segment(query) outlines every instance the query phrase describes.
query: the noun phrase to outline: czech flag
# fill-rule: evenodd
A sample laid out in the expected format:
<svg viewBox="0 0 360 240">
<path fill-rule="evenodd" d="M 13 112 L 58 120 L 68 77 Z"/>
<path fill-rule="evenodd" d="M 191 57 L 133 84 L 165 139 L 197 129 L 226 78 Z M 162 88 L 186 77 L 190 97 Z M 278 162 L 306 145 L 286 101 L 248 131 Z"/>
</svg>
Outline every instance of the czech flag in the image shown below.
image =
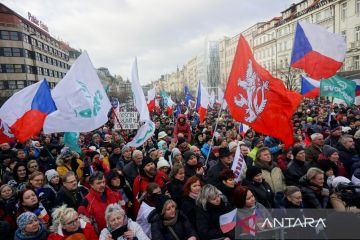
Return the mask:
<svg viewBox="0 0 360 240">
<path fill-rule="evenodd" d="M 209 95 L 205 87 L 204 88 L 199 80 L 198 86 L 197 99 L 196 106 L 196 110 L 197 110 L 199 114 L 200 122 L 201 123 L 203 122 L 206 115 L 207 110 L 209 103 Z"/>
<path fill-rule="evenodd" d="M 248 125 L 241 123 L 239 127 L 239 131 L 240 135 L 244 138 L 245 134 L 250 128 Z"/>
<path fill-rule="evenodd" d="M 6 101 L 0 110 L 0 119 L 10 127 L 12 133 L 20 142 L 24 142 L 33 136 L 38 134 L 42 128 L 47 115 L 57 110 L 56 106 L 52 98 L 47 81 L 45 79 L 27 87 L 16 93 Z M 4 131 L 0 131 L 0 135 L 4 134 Z"/>
<path fill-rule="evenodd" d="M 356 79 L 352 80 L 356 83 L 356 89 L 355 96 L 360 96 L 360 79 Z"/>
<path fill-rule="evenodd" d="M 231 231 L 236 225 L 236 217 L 237 209 L 232 210 L 232 211 L 222 215 L 219 217 L 219 221 L 220 227 L 223 233 L 226 233 Z"/>
<path fill-rule="evenodd" d="M 320 81 L 315 80 L 308 77 L 301 76 L 301 95 L 302 93 L 303 97 L 310 98 L 315 98 L 320 96 Z"/>
<path fill-rule="evenodd" d="M 333 76 L 342 66 L 346 51 L 346 43 L 343 36 L 329 32 L 324 28 L 318 25 L 312 24 L 305 22 L 297 22 L 295 37 L 291 61 L 291 67 L 303 69 L 307 74 L 307 75 L 316 80 Z"/>
<path fill-rule="evenodd" d="M 154 88 L 149 90 L 148 93 L 148 98 L 147 105 L 150 113 L 151 112 L 152 112 L 155 107 L 155 96 L 156 98 L 155 94 L 156 96 L 155 91 L 155 86 Z"/>
</svg>

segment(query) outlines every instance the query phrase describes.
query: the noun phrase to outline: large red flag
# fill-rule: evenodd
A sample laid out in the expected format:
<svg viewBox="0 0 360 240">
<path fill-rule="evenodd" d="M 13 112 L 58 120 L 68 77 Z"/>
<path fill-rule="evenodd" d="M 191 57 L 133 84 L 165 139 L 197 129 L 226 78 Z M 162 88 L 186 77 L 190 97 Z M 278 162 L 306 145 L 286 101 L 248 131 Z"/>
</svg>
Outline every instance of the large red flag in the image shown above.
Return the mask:
<svg viewBox="0 0 360 240">
<path fill-rule="evenodd" d="M 257 63 L 254 58 L 250 48 L 244 37 L 240 35 L 238 44 L 227 86 L 225 93 L 225 98 L 231 114 L 234 119 L 251 127 L 256 131 L 282 140 L 287 147 L 293 145 L 293 127 L 291 121 L 292 115 L 301 101 L 301 96 L 298 92 L 289 91 L 284 85 L 282 81 L 274 77 Z"/>
</svg>

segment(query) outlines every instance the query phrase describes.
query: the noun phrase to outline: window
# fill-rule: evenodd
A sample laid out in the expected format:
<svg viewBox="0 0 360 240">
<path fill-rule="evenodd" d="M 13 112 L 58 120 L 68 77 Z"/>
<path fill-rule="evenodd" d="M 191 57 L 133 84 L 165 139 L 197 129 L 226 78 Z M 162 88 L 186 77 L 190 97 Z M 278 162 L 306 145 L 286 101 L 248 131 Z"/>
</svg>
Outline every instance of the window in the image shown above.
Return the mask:
<svg viewBox="0 0 360 240">
<path fill-rule="evenodd" d="M 29 43 L 29 36 L 28 36 L 25 34 L 24 33 L 22 38 L 24 42 Z"/>
<path fill-rule="evenodd" d="M 24 72 L 23 69 L 22 65 L 18 64 L 16 64 L 15 63 L 14 68 L 15 73 L 23 73 Z"/>
<path fill-rule="evenodd" d="M 18 32 L 10 32 L 10 39 L 13 40 L 19 40 L 19 36 Z"/>
<path fill-rule="evenodd" d="M 356 26 L 358 27 L 355 27 L 355 41 L 360 41 L 360 26 Z"/>
<path fill-rule="evenodd" d="M 14 65 L 12 64 L 6 64 L 5 67 L 5 72 L 8 73 L 13 73 L 14 71 Z"/>
<path fill-rule="evenodd" d="M 356 0 L 355 5 L 355 13 L 359 15 L 360 13 L 360 0 Z"/>
<path fill-rule="evenodd" d="M 37 74 L 40 75 L 44 75 L 43 72 L 43 68 L 39 67 L 37 67 Z"/>
<path fill-rule="evenodd" d="M 353 62 L 354 70 L 360 70 L 360 56 L 354 56 L 353 58 Z"/>
<path fill-rule="evenodd" d="M 11 89 L 16 89 L 16 81 L 8 81 L 8 88 Z"/>
<path fill-rule="evenodd" d="M 41 56 L 37 51 L 35 54 L 35 57 L 37 61 L 41 61 L 41 57 L 39 56 Z"/>
<path fill-rule="evenodd" d="M 4 54 L 4 56 L 12 56 L 12 53 L 11 48 L 3 48 Z"/>
<path fill-rule="evenodd" d="M 54 76 L 54 74 L 52 70 L 49 70 L 49 76 L 52 77 Z"/>
<path fill-rule="evenodd" d="M 32 38 L 31 39 L 31 45 L 36 46 L 36 39 Z"/>
<path fill-rule="evenodd" d="M 20 80 L 21 81 L 17 81 L 17 88 L 19 89 L 23 89 L 24 87 L 24 81 Z"/>
<path fill-rule="evenodd" d="M 39 40 L 37 43 L 37 45 L 41 50 L 43 48 L 42 44 L 43 45 Z"/>
<path fill-rule="evenodd" d="M 0 89 L 5 89 L 5 83 L 4 85 L 5 82 L 4 81 L 0 81 Z"/>
<path fill-rule="evenodd" d="M 346 36 L 346 31 L 344 30 L 345 31 L 341 31 L 341 35 L 344 37 L 345 43 L 347 39 Z"/>
<path fill-rule="evenodd" d="M 345 19 L 347 15 L 346 14 L 347 8 L 347 4 L 345 1 L 342 5 L 341 3 L 341 19 L 344 20 Z"/>
<path fill-rule="evenodd" d="M 49 70 L 45 68 L 43 69 L 44 71 L 44 75 L 47 76 L 49 75 L 48 71 Z"/>
<path fill-rule="evenodd" d="M 1 39 L 5 40 L 9 40 L 10 38 L 9 32 L 7 31 L 1 31 Z"/>
<path fill-rule="evenodd" d="M 19 48 L 12 48 L 12 55 L 15 57 L 19 57 L 23 54 L 21 54 L 21 49 Z"/>
</svg>

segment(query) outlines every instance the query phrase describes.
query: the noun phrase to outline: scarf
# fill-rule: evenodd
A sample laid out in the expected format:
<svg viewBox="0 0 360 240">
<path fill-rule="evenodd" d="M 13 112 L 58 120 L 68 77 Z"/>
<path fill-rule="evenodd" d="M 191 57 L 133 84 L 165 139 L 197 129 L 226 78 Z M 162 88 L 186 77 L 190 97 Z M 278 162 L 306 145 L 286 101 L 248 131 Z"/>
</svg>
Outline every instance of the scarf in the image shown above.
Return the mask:
<svg viewBox="0 0 360 240">
<path fill-rule="evenodd" d="M 189 192 L 189 197 L 193 199 L 198 199 L 196 198 L 200 195 L 198 194 L 200 193 L 196 194 L 192 192 Z"/>
<path fill-rule="evenodd" d="M 174 218 L 170 219 L 164 219 L 163 222 L 164 226 L 170 226 L 175 225 L 176 221 L 177 222 L 178 217 L 178 213 L 176 210 L 176 214 Z"/>
</svg>

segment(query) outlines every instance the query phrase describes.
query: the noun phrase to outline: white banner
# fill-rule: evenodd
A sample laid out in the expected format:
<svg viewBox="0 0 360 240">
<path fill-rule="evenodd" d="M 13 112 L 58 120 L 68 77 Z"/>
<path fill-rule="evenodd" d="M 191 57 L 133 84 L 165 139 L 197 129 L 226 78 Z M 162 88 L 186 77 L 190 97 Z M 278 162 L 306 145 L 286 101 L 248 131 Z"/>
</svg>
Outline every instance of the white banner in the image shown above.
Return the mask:
<svg viewBox="0 0 360 240">
<path fill-rule="evenodd" d="M 115 121 L 114 128 L 117 129 L 121 129 L 122 126 L 122 129 L 138 129 L 139 125 L 138 120 L 138 112 L 117 112 L 117 118 Z M 121 124 L 121 126 L 119 125 Z M 119 123 L 120 121 L 120 124 Z"/>
<path fill-rule="evenodd" d="M 132 141 L 126 144 L 126 146 L 133 147 L 137 147 L 141 146 L 144 142 L 152 136 L 153 136 L 155 129 L 155 125 L 152 121 L 148 120 L 141 126 L 136 135 Z"/>
</svg>

